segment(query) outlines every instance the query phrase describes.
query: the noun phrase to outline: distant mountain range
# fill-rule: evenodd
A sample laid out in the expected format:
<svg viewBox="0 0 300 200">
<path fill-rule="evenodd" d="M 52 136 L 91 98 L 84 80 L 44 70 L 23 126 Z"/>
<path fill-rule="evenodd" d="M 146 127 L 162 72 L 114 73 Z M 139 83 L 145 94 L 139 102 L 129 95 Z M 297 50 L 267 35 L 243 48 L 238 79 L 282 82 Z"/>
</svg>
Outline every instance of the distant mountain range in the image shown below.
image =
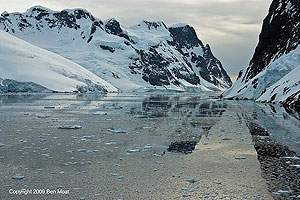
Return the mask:
<svg viewBox="0 0 300 200">
<path fill-rule="evenodd" d="M 299 0 L 273 0 L 267 16 L 264 20 L 262 30 L 259 38 L 259 42 L 249 66 L 239 74 L 238 79 L 231 88 L 224 93 L 225 98 L 236 99 L 253 99 L 264 102 L 277 102 L 281 103 L 290 109 L 300 112 L 300 27 L 300 5 Z"/>
<path fill-rule="evenodd" d="M 0 17 L 0 30 L 8 33 L 31 44 L 57 54 L 81 66 L 105 81 L 102 86 L 112 91 L 133 91 L 149 89 L 165 89 L 185 91 L 190 90 L 224 90 L 229 88 L 232 83 L 221 63 L 213 54 L 209 46 L 204 44 L 199 40 L 193 27 L 186 24 L 180 24 L 168 27 L 162 22 L 155 22 L 143 21 L 138 25 L 127 28 L 114 19 L 103 21 L 95 17 L 85 9 L 72 9 L 60 11 L 55 11 L 39 6 L 35 6 L 22 13 L 2 13 Z M 23 81 L 22 72 L 18 71 L 18 76 L 1 77 L 1 72 L 0 76 L 3 80 L 17 78 L 15 81 Z M 0 60 L 0 68 L 10 68 L 9 61 L 2 65 Z M 39 67 L 32 73 L 39 73 Z M 26 66 L 22 67 L 26 70 Z"/>
</svg>

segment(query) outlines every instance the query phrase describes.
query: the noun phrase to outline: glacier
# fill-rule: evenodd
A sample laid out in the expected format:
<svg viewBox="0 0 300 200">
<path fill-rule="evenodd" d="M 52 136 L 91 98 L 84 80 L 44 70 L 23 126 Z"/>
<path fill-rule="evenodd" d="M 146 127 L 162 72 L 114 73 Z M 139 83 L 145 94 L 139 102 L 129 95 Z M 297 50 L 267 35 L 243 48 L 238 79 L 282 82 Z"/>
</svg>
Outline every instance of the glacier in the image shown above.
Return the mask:
<svg viewBox="0 0 300 200">
<path fill-rule="evenodd" d="M 77 64 L 56 54 L 30 44 L 22 40 L 0 30 L 0 92 L 48 92 L 52 91 L 55 92 L 117 92 L 118 90 L 113 86 L 89 71 Z"/>
</svg>

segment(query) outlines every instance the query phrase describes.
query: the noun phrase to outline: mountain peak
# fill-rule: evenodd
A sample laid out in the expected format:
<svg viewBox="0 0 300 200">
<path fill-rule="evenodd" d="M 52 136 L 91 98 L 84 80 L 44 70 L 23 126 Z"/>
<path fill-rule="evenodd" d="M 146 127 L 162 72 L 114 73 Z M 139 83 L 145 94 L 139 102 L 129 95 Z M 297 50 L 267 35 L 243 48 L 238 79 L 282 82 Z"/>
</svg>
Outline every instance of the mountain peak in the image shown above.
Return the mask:
<svg viewBox="0 0 300 200">
<path fill-rule="evenodd" d="M 50 9 L 39 5 L 31 7 L 25 12 L 30 13 L 35 13 L 33 12 L 40 13 L 44 13 L 48 12 L 49 13 L 54 11 Z"/>
<path fill-rule="evenodd" d="M 78 19 L 82 17 L 87 18 L 89 18 L 94 21 L 95 19 L 95 18 L 88 10 L 81 8 L 76 8 L 72 9 L 66 9 L 60 12 L 67 12 L 67 13 L 75 15 Z"/>
<path fill-rule="evenodd" d="M 9 14 L 7 11 L 4 11 L 1 15 L 2 17 L 6 17 L 10 15 Z"/>
<path fill-rule="evenodd" d="M 174 24 L 168 27 L 171 28 L 182 28 L 190 25 L 187 24 L 185 23 L 178 23 Z"/>
<path fill-rule="evenodd" d="M 146 25 L 149 30 L 153 29 L 157 29 L 161 27 L 164 27 L 162 28 L 167 29 L 167 27 L 163 21 L 153 21 L 143 20 L 142 23 L 138 24 L 140 25 L 142 24 Z"/>
<path fill-rule="evenodd" d="M 174 40 L 174 41 L 178 41 L 177 42 L 180 47 L 180 48 L 184 46 L 188 48 L 190 48 L 196 46 L 203 46 L 203 43 L 199 40 L 195 30 L 192 26 L 186 25 L 184 26 L 173 26 L 169 28 L 170 33 Z"/>
<path fill-rule="evenodd" d="M 105 28 L 107 32 L 111 34 L 118 35 L 122 33 L 123 31 L 120 24 L 115 18 L 112 18 L 110 19 L 105 22 Z"/>
</svg>

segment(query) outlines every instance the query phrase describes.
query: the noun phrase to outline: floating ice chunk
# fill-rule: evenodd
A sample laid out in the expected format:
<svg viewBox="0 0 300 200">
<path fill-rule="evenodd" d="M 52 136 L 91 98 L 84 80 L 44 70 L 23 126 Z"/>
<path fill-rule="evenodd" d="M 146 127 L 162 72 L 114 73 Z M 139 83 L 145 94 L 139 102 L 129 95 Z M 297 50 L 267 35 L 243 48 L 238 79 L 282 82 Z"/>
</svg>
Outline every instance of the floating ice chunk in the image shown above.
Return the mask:
<svg viewBox="0 0 300 200">
<path fill-rule="evenodd" d="M 152 145 L 148 144 L 144 146 L 144 149 L 151 149 L 152 147 Z"/>
<path fill-rule="evenodd" d="M 290 191 L 286 190 L 280 190 L 276 192 L 273 192 L 274 195 L 277 195 L 287 197 L 289 195 Z"/>
<path fill-rule="evenodd" d="M 300 160 L 300 158 L 295 156 L 291 157 L 280 157 L 283 159 L 289 159 L 296 160 Z"/>
<path fill-rule="evenodd" d="M 153 127 L 149 127 L 145 126 L 147 127 L 143 127 L 143 129 L 151 129 Z"/>
<path fill-rule="evenodd" d="M 26 177 L 21 175 L 20 175 L 16 175 L 12 177 L 14 180 L 22 180 Z"/>
<path fill-rule="evenodd" d="M 107 112 L 99 111 L 97 111 L 92 114 L 94 115 L 107 115 Z"/>
<path fill-rule="evenodd" d="M 92 135 L 88 136 L 83 136 L 84 139 L 91 139 L 95 137 L 95 135 Z"/>
<path fill-rule="evenodd" d="M 300 165 L 291 165 L 289 166 L 294 167 L 300 169 Z"/>
<path fill-rule="evenodd" d="M 116 145 L 118 143 L 116 142 L 113 141 L 105 143 L 107 145 Z"/>
<path fill-rule="evenodd" d="M 83 127 L 79 125 L 65 125 L 63 126 L 57 127 L 60 129 L 64 129 L 68 130 L 73 129 L 80 129 Z"/>
<path fill-rule="evenodd" d="M 0 143 L 0 147 L 4 147 L 6 145 L 4 143 Z"/>
<path fill-rule="evenodd" d="M 199 180 L 194 179 L 196 178 L 190 177 L 186 177 L 184 180 L 187 182 L 191 183 L 195 183 Z"/>
<path fill-rule="evenodd" d="M 238 156 L 240 157 L 235 157 L 236 160 L 245 160 L 247 158 L 243 156 Z"/>
<path fill-rule="evenodd" d="M 127 153 L 133 153 L 140 152 L 142 150 L 140 148 L 137 148 L 133 149 L 127 150 Z"/>
<path fill-rule="evenodd" d="M 122 129 L 116 129 L 112 128 L 107 130 L 110 132 L 115 133 L 127 133 L 127 131 Z"/>
<path fill-rule="evenodd" d="M 154 153 L 153 156 L 156 157 L 162 157 L 162 155 L 160 154 Z"/>
</svg>

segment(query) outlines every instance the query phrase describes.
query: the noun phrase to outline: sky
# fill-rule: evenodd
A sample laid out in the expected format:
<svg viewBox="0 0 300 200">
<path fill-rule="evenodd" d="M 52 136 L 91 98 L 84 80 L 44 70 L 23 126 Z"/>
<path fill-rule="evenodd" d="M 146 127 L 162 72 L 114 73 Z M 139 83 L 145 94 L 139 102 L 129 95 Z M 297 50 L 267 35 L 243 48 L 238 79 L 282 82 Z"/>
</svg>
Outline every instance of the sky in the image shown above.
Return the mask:
<svg viewBox="0 0 300 200">
<path fill-rule="evenodd" d="M 37 5 L 41 5 L 49 8 L 53 10 L 62 10 L 68 8 L 84 8 L 90 11 L 94 16 L 103 20 L 111 18 L 116 18 L 123 25 L 128 26 L 136 24 L 143 20 L 160 21 L 164 21 L 168 26 L 177 23 L 187 23 L 194 27 L 199 38 L 206 44 L 209 43 L 214 54 L 222 63 L 225 69 L 234 80 L 239 71 L 248 65 L 256 46 L 261 28 L 262 21 L 267 13 L 272 0 L 62 0 L 0 0 L 0 12 L 6 11 L 11 12 L 23 12 L 32 6 Z"/>
</svg>

